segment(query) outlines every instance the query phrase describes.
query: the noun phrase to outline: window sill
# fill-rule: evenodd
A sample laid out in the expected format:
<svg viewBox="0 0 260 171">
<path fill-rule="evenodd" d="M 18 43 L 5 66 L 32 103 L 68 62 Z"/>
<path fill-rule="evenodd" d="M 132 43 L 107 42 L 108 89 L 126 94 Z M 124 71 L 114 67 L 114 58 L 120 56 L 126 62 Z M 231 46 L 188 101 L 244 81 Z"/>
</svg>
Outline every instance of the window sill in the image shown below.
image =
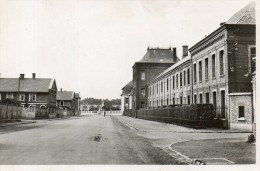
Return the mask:
<svg viewBox="0 0 260 171">
<path fill-rule="evenodd" d="M 245 121 L 245 118 L 243 117 L 239 118 L 238 117 L 238 121 Z"/>
</svg>

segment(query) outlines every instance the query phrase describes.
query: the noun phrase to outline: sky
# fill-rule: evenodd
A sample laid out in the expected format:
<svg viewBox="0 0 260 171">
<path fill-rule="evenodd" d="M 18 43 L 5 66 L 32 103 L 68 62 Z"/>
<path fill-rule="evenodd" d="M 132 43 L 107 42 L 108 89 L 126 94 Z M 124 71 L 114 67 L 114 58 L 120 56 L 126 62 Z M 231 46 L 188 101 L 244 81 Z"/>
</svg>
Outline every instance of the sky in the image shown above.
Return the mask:
<svg viewBox="0 0 260 171">
<path fill-rule="evenodd" d="M 131 0 L 11 0 L 0 0 L 0 72 L 2 78 L 18 78 L 21 72 L 31 79 L 32 73 L 36 73 L 36 77 L 41 78 L 55 78 L 58 89 L 80 92 L 82 98 L 90 97 L 106 99 L 111 99 L 120 98 L 121 91 L 122 87 L 132 80 L 132 66 L 144 56 L 148 46 L 155 47 L 176 47 L 178 56 L 182 57 L 182 45 L 192 46 L 218 28 L 220 23 L 226 21 L 236 12 L 252 1 L 252 0 Z"/>
</svg>

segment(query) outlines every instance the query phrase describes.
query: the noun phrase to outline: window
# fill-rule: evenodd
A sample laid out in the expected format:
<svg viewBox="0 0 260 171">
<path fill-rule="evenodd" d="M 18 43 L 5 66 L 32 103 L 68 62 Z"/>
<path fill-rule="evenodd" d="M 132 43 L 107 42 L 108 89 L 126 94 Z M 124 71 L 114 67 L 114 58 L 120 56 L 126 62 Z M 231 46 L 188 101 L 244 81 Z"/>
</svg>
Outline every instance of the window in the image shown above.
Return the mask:
<svg viewBox="0 0 260 171">
<path fill-rule="evenodd" d="M 13 93 L 7 93 L 6 96 L 6 98 L 13 99 Z"/>
<path fill-rule="evenodd" d="M 176 88 L 178 88 L 178 73 L 176 76 Z"/>
<path fill-rule="evenodd" d="M 245 117 L 244 114 L 244 106 L 239 106 L 239 118 L 244 118 Z"/>
<path fill-rule="evenodd" d="M 184 83 L 183 83 L 185 87 L 186 81 L 186 72 L 185 70 L 183 75 L 184 77 Z"/>
<path fill-rule="evenodd" d="M 182 87 L 182 71 L 180 74 L 180 87 Z"/>
<path fill-rule="evenodd" d="M 161 106 L 163 106 L 163 99 L 161 99 Z"/>
<path fill-rule="evenodd" d="M 189 86 L 190 83 L 190 69 L 188 69 L 187 72 L 187 82 Z"/>
<path fill-rule="evenodd" d="M 216 77 L 215 72 L 215 54 L 213 54 L 212 57 L 212 78 Z"/>
<path fill-rule="evenodd" d="M 173 106 L 175 103 L 175 98 L 173 98 Z"/>
<path fill-rule="evenodd" d="M 193 65 L 194 71 L 194 83 L 195 85 L 197 81 L 196 78 L 196 64 Z"/>
<path fill-rule="evenodd" d="M 182 97 L 182 96 L 180 96 L 180 104 L 182 104 L 182 100 L 183 102 Z"/>
<path fill-rule="evenodd" d="M 145 81 L 145 71 L 141 71 L 141 80 L 144 81 Z"/>
<path fill-rule="evenodd" d="M 145 108 L 145 102 L 142 101 L 141 104 L 141 108 Z"/>
<path fill-rule="evenodd" d="M 206 103 L 209 104 L 209 93 L 206 93 Z"/>
<path fill-rule="evenodd" d="M 25 94 L 19 94 L 19 101 L 25 101 Z"/>
<path fill-rule="evenodd" d="M 144 96 L 145 96 L 145 88 L 141 88 L 141 95 Z"/>
<path fill-rule="evenodd" d="M 213 105 L 216 109 L 217 104 L 216 101 L 217 103 L 216 99 L 217 101 L 216 96 L 216 92 L 213 92 Z"/>
<path fill-rule="evenodd" d="M 168 97 L 167 99 L 167 107 L 168 105 Z"/>
<path fill-rule="evenodd" d="M 64 101 L 61 101 L 60 105 L 61 103 L 61 106 L 64 106 Z"/>
<path fill-rule="evenodd" d="M 225 90 L 222 90 L 221 93 L 221 118 L 225 118 Z"/>
<path fill-rule="evenodd" d="M 195 93 L 194 98 L 194 104 L 197 104 L 197 95 Z"/>
<path fill-rule="evenodd" d="M 219 57 L 220 69 L 220 75 L 224 75 L 224 66 L 223 68 L 224 64 L 224 59 L 223 58 L 224 52 L 222 49 L 219 53 Z"/>
<path fill-rule="evenodd" d="M 205 61 L 205 78 L 207 81 L 208 77 L 208 58 L 206 58 Z"/>
<path fill-rule="evenodd" d="M 203 102 L 203 98 L 201 93 L 200 95 L 200 104 L 204 103 Z"/>
<path fill-rule="evenodd" d="M 188 101 L 188 106 L 190 103 L 190 96 L 188 95 L 187 99 Z"/>
<path fill-rule="evenodd" d="M 201 83 L 202 79 L 202 61 L 199 61 L 199 80 Z"/>
<path fill-rule="evenodd" d="M 153 85 L 153 94 L 155 94 L 154 88 L 155 90 L 155 85 Z"/>
<path fill-rule="evenodd" d="M 36 101 L 36 94 L 34 93 L 30 93 L 29 96 L 29 101 Z"/>
<path fill-rule="evenodd" d="M 172 79 L 173 86 L 173 90 L 175 87 L 175 77 L 173 75 L 173 81 Z"/>
<path fill-rule="evenodd" d="M 158 105 L 158 99 L 157 101 L 157 107 Z"/>
<path fill-rule="evenodd" d="M 251 47 L 250 50 L 250 56 L 251 64 L 250 68 L 251 66 L 251 71 L 249 72 L 253 73 L 255 71 L 256 65 L 256 58 L 255 60 L 256 56 L 256 48 L 255 47 Z"/>
<path fill-rule="evenodd" d="M 163 92 L 163 81 L 161 81 L 161 92 Z"/>
<path fill-rule="evenodd" d="M 158 89 L 160 88 L 158 88 L 159 84 L 157 82 L 157 95 L 159 91 Z"/>
<path fill-rule="evenodd" d="M 167 81 L 167 92 L 168 90 L 168 86 L 169 82 L 168 84 L 168 78 Z"/>
</svg>

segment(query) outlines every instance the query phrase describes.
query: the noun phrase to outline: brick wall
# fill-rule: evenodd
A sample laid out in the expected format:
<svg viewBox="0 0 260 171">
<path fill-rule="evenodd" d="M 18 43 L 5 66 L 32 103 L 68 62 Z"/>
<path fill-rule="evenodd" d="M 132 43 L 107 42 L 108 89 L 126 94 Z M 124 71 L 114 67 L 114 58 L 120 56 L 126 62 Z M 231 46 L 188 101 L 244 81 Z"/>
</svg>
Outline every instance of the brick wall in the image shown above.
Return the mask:
<svg viewBox="0 0 260 171">
<path fill-rule="evenodd" d="M 236 129 L 248 131 L 252 131 L 252 94 L 248 93 L 234 93 L 229 95 L 230 101 L 229 111 L 230 115 L 230 129 Z M 239 118 L 239 106 L 244 106 L 244 116 L 243 118 Z"/>
</svg>

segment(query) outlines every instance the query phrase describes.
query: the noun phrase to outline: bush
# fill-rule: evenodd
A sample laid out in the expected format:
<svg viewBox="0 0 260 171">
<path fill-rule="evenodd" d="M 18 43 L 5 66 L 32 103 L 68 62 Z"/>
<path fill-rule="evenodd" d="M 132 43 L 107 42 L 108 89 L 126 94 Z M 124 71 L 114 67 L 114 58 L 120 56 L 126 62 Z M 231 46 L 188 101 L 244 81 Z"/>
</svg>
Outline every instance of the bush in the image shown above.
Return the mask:
<svg viewBox="0 0 260 171">
<path fill-rule="evenodd" d="M 255 136 L 253 135 L 255 134 L 250 134 L 248 137 L 248 141 L 246 142 L 250 143 L 254 143 L 256 140 Z"/>
</svg>

